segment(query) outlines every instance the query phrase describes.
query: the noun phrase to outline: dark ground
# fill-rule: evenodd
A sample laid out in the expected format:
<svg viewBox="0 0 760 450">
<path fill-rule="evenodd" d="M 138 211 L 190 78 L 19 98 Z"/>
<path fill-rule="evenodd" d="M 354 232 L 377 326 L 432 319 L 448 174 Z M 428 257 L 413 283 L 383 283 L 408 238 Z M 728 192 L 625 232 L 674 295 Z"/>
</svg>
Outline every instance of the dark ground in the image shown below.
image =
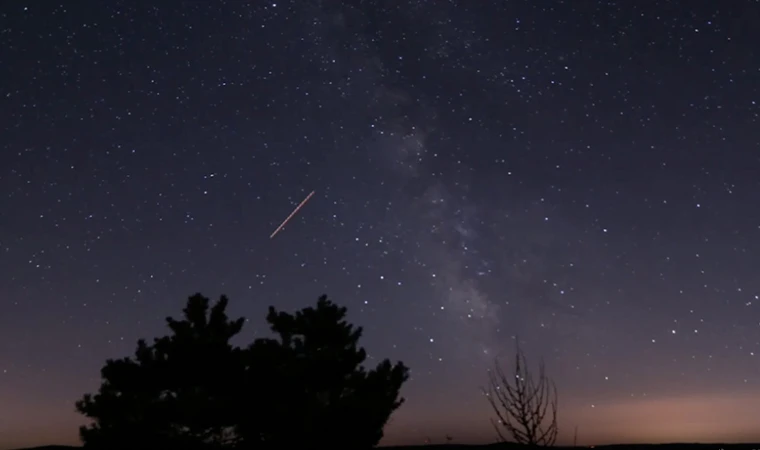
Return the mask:
<svg viewBox="0 0 760 450">
<path fill-rule="evenodd" d="M 594 446 L 564 447 L 560 446 L 554 447 L 554 450 L 568 450 L 593 448 L 595 450 L 703 450 L 760 450 L 760 444 L 701 444 L 676 443 L 672 444 L 621 444 Z M 515 444 L 462 445 L 452 444 L 441 444 L 437 445 L 406 446 L 390 447 L 383 447 L 384 449 L 395 450 L 508 450 L 517 450 L 523 446 Z"/>
<path fill-rule="evenodd" d="M 568 450 L 593 448 L 595 450 L 709 450 L 760 450 L 760 444 L 702 444 L 675 443 L 671 444 L 621 444 L 594 446 L 565 447 L 559 446 L 552 448 L 555 450 Z M 516 444 L 461 445 L 453 444 L 439 444 L 437 445 L 403 446 L 391 447 L 382 447 L 383 449 L 394 450 L 516 450 L 523 447 Z"/>
<path fill-rule="evenodd" d="M 711 450 L 756 450 L 760 449 L 760 444 L 687 444 L 625 444 L 607 445 L 591 447 L 597 450 Z M 516 449 L 522 446 L 514 444 L 465 445 L 451 444 L 439 444 L 437 445 L 405 446 L 385 447 L 380 447 L 389 450 L 489 450 Z M 81 449 L 81 447 L 67 446 L 54 446 L 47 446 L 28 448 L 18 450 L 66 450 Z M 572 450 L 576 447 L 554 447 L 555 450 Z M 590 447 L 577 447 L 579 449 L 584 449 Z"/>
<path fill-rule="evenodd" d="M 595 450 L 707 450 L 760 450 L 760 444 L 702 444 L 674 443 L 672 444 L 621 444 L 594 446 L 580 446 L 576 447 L 568 446 L 565 447 L 561 446 L 553 447 L 554 450 L 568 450 L 593 448 Z M 405 446 L 387 447 L 382 447 L 383 449 L 394 450 L 508 450 L 516 450 L 524 447 L 516 444 L 463 445 L 453 444 L 440 444 L 436 445 Z"/>
</svg>

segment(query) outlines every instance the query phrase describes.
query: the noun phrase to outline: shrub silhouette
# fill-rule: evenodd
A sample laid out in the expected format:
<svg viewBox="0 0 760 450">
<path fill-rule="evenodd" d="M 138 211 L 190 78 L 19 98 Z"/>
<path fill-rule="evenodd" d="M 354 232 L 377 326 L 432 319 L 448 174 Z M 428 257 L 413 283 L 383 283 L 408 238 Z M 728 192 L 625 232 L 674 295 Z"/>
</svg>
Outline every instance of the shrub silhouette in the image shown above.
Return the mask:
<svg viewBox="0 0 760 450">
<path fill-rule="evenodd" d="M 408 369 L 402 364 L 383 360 L 373 371 L 362 368 L 367 353 L 357 345 L 362 332 L 345 321 L 346 310 L 321 296 L 316 305 L 289 315 L 270 307 L 267 319 L 277 339 L 258 339 L 245 349 L 232 346 L 229 340 L 241 331 L 245 319 L 230 320 L 225 312 L 228 301 L 224 296 L 209 309 L 209 299 L 197 294 L 189 298 L 182 320 L 166 319 L 172 334 L 154 340 L 151 346 L 141 339 L 134 357 L 107 361 L 101 372 L 103 381 L 98 393 L 85 395 L 75 406 L 80 413 L 93 420 L 93 424 L 79 428 L 84 447 L 120 450 L 143 448 L 220 449 L 225 448 L 254 449 L 314 448 L 328 446 L 359 449 L 374 447 L 381 440 L 383 428 L 393 411 L 400 406 L 399 389 L 408 376 Z"/>
<path fill-rule="evenodd" d="M 316 307 L 309 307 L 290 315 L 270 307 L 267 320 L 278 339 L 259 339 L 248 349 L 249 363 L 247 370 L 247 396 L 265 408 L 245 418 L 238 431 L 246 446 L 263 446 L 267 448 L 341 448 L 362 449 L 374 447 L 382 437 L 383 428 L 392 413 L 404 401 L 398 397 L 401 386 L 408 377 L 408 370 L 401 362 L 394 365 L 388 360 L 384 360 L 373 370 L 367 371 L 361 366 L 366 358 L 366 352 L 357 345 L 363 331 L 345 322 L 346 309 L 333 304 L 324 295 L 319 298 Z"/>
</svg>

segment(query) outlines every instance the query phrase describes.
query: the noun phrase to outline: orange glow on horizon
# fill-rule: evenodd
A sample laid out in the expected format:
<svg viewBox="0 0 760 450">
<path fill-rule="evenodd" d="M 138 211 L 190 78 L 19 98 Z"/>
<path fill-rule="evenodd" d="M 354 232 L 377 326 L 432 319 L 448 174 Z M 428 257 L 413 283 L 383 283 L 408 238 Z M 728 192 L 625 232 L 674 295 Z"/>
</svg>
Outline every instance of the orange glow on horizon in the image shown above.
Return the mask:
<svg viewBox="0 0 760 450">
<path fill-rule="evenodd" d="M 595 408 L 571 409 L 581 431 L 584 444 L 695 442 L 705 443 L 710 442 L 726 443 L 760 441 L 760 432 L 757 427 L 757 418 L 760 414 L 760 408 L 755 395 L 723 393 L 651 398 L 640 398 L 606 404 L 595 405 Z M 565 432 L 572 421 L 567 413 L 562 416 L 567 424 Z M 563 443 L 571 443 L 572 437 L 564 432 Z"/>
<path fill-rule="evenodd" d="M 711 393 L 652 398 L 634 398 L 598 403 L 592 408 L 589 402 L 573 398 L 560 399 L 559 419 L 560 431 L 557 445 L 573 445 L 574 426 L 578 425 L 578 445 L 589 447 L 608 444 L 669 443 L 741 443 L 760 442 L 760 430 L 757 426 L 757 419 L 760 415 L 760 405 L 756 400 L 760 395 L 759 390 L 755 396 L 744 393 Z M 440 438 L 447 433 L 453 435 L 457 443 L 487 443 L 495 441 L 495 433 L 489 421 L 491 411 L 475 402 L 469 402 L 464 409 L 445 410 L 436 418 L 425 417 L 411 404 L 397 412 L 395 419 L 387 428 L 383 445 L 422 444 L 427 439 L 431 439 L 432 443 L 443 443 Z"/>
<path fill-rule="evenodd" d="M 760 430 L 757 426 L 757 419 L 760 415 L 759 391 L 751 393 L 712 393 L 653 398 L 637 398 L 597 403 L 593 409 L 588 402 L 573 398 L 560 398 L 560 436 L 557 445 L 572 445 L 574 428 L 578 425 L 578 446 L 594 447 L 594 445 L 635 443 L 743 443 L 760 442 Z M 455 399 L 444 395 L 427 403 L 420 398 L 409 401 L 395 414 L 387 428 L 383 445 L 424 444 L 427 438 L 434 444 L 445 443 L 444 437 L 448 434 L 454 438 L 454 443 L 489 443 L 495 440 L 494 430 L 489 422 L 490 410 L 476 395 L 464 401 L 461 408 L 446 407 L 461 398 L 454 392 Z M 18 408 L 10 424 L 14 427 L 13 439 L 0 442 L 0 448 L 17 448 L 31 445 L 54 444 L 78 445 L 77 427 L 85 421 L 70 409 L 61 420 L 61 411 L 53 411 L 40 405 L 31 404 L 26 408 Z M 45 434 L 40 434 L 32 425 L 41 419 L 52 425 Z M 440 413 L 436 418 L 422 412 L 431 407 L 431 402 Z"/>
</svg>

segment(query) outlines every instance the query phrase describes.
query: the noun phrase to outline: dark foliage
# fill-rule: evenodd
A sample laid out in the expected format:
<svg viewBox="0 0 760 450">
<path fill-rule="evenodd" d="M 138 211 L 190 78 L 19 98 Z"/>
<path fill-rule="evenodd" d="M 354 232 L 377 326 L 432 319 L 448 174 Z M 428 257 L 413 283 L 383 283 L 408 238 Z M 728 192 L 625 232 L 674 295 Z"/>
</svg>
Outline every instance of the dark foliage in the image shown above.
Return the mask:
<svg viewBox="0 0 760 450">
<path fill-rule="evenodd" d="M 226 314 L 227 299 L 223 297 L 209 309 L 209 299 L 197 294 L 189 298 L 182 320 L 166 319 L 172 334 L 157 339 L 150 345 L 141 339 L 134 357 L 107 361 L 101 372 L 103 381 L 98 393 L 85 395 L 75 406 L 80 413 L 94 421 L 79 431 L 86 448 L 121 450 L 143 448 L 181 448 L 185 449 L 260 448 L 268 449 L 334 447 L 358 449 L 374 447 L 382 437 L 382 431 L 392 412 L 400 406 L 399 389 L 408 376 L 408 369 L 401 362 L 393 366 L 387 359 L 368 372 L 362 366 L 367 354 L 357 345 L 362 332 L 345 321 L 346 310 L 321 297 L 315 306 L 290 314 L 270 308 L 267 319 L 277 339 L 258 339 L 245 350 L 232 346 L 229 341 L 241 331 L 245 319 L 230 320 Z"/>
<path fill-rule="evenodd" d="M 236 380 L 241 380 L 242 352 L 230 345 L 229 340 L 242 330 L 244 319 L 230 320 L 226 314 L 227 299 L 223 297 L 209 310 L 209 299 L 197 294 L 189 298 L 182 320 L 166 319 L 172 335 L 155 339 L 151 346 L 141 339 L 134 357 L 107 361 L 101 372 L 103 382 L 98 393 L 94 395 L 87 394 L 75 405 L 79 412 L 96 421 L 92 425 L 80 428 L 80 436 L 87 447 L 114 449 L 127 449 L 145 447 L 147 443 L 162 445 L 178 444 L 185 448 L 218 448 L 228 443 L 230 431 L 235 424 L 234 409 L 237 393 L 235 388 Z"/>
<path fill-rule="evenodd" d="M 402 363 L 393 364 L 385 359 L 374 370 L 366 371 L 362 366 L 367 354 L 357 345 L 363 331 L 345 322 L 346 309 L 332 303 L 323 295 L 318 301 L 316 308 L 306 308 L 293 315 L 270 308 L 267 320 L 279 339 L 259 339 L 249 349 L 248 388 L 253 390 L 248 397 L 259 399 L 260 404 L 266 406 L 259 414 L 249 415 L 238 429 L 247 445 L 271 448 L 321 448 L 325 447 L 361 449 L 374 447 L 382 437 L 382 431 L 392 412 L 400 406 L 399 389 L 408 376 L 408 370 Z"/>
</svg>

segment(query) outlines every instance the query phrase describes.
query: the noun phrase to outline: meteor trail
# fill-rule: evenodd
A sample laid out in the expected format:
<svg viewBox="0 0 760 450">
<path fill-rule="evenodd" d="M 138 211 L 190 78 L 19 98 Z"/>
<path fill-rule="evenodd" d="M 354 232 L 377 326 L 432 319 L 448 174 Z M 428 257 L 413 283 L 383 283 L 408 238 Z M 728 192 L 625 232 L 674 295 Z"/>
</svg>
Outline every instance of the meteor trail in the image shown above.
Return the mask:
<svg viewBox="0 0 760 450">
<path fill-rule="evenodd" d="M 315 191 L 313 191 L 306 196 L 306 197 L 287 217 L 274 231 L 270 236 L 271 240 L 286 224 L 303 206 L 310 198 L 314 195 Z"/>
</svg>

